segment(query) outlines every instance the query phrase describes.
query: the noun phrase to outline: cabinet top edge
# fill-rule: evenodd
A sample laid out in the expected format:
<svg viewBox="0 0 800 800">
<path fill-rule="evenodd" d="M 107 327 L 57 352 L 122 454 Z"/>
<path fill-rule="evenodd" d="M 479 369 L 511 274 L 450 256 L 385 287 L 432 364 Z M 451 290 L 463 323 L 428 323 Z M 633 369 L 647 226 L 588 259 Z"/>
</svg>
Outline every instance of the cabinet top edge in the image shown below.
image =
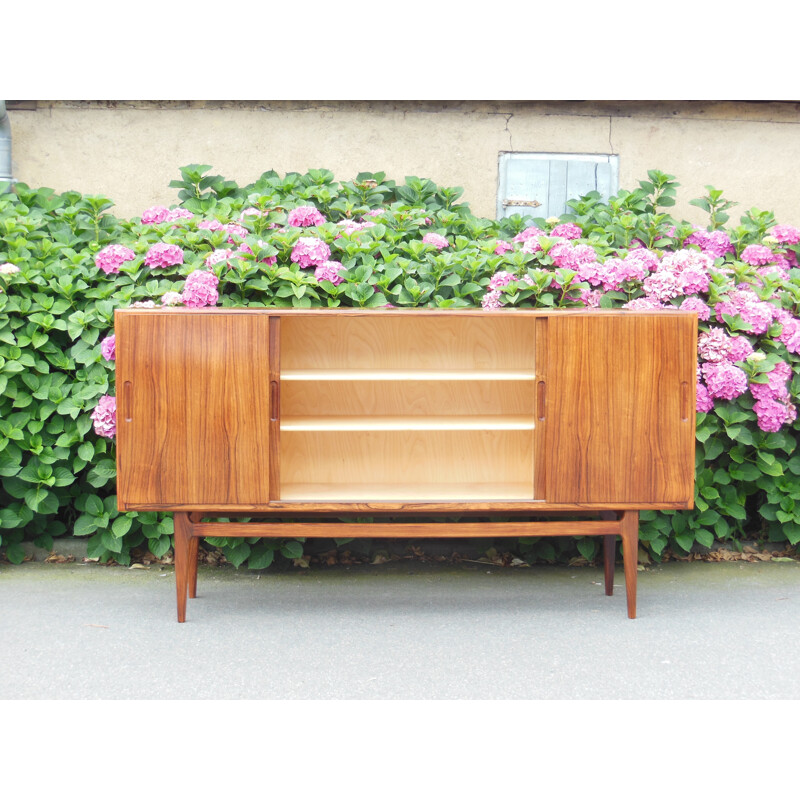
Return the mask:
<svg viewBox="0 0 800 800">
<path fill-rule="evenodd" d="M 366 309 L 349 307 L 345 308 L 314 308 L 308 309 L 269 307 L 249 308 L 245 307 L 181 308 L 167 307 L 131 308 L 115 309 L 115 316 L 121 314 L 126 316 L 135 315 L 167 314 L 190 315 L 220 315 L 233 314 L 283 316 L 407 316 L 445 316 L 486 317 L 535 316 L 546 317 L 566 315 L 591 316 L 617 316 L 692 317 L 697 319 L 697 312 L 677 309 L 586 309 L 507 308 L 486 310 L 477 308 L 457 309 L 421 308 Z"/>
</svg>

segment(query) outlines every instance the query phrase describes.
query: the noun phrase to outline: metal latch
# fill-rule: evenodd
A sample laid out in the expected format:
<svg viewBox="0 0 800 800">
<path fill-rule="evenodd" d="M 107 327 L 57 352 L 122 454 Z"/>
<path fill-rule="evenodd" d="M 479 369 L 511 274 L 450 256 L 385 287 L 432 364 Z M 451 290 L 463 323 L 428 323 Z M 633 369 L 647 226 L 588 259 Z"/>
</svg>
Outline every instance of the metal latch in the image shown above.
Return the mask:
<svg viewBox="0 0 800 800">
<path fill-rule="evenodd" d="M 542 205 L 538 200 L 530 200 L 513 198 L 511 199 L 506 199 L 501 203 L 505 207 L 513 206 L 534 207 L 532 208 L 538 207 Z"/>
</svg>

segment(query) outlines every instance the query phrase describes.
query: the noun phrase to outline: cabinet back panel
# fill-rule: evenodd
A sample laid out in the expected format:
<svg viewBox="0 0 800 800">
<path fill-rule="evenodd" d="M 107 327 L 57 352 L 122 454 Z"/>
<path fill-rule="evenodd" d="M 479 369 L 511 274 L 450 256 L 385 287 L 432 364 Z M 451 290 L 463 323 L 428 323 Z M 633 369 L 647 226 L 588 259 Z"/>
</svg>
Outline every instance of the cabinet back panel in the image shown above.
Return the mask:
<svg viewBox="0 0 800 800">
<path fill-rule="evenodd" d="M 396 415 L 415 416 L 470 415 L 532 415 L 534 410 L 534 381 L 410 381 L 286 381 L 281 386 L 281 416 L 341 415 L 346 416 Z"/>
<path fill-rule="evenodd" d="M 116 319 L 118 408 L 118 493 L 120 504 L 209 504 L 264 503 L 268 497 L 269 452 L 269 341 L 267 316 L 226 314 L 204 315 L 173 315 L 166 310 L 153 314 L 119 314 Z"/>
<path fill-rule="evenodd" d="M 525 497 L 533 498 L 533 431 L 348 431 L 304 432 L 282 431 L 281 436 L 281 481 L 283 486 L 298 484 L 335 485 L 351 484 L 357 497 L 359 485 L 383 485 L 391 489 L 391 485 L 503 484 L 525 484 Z"/>
<path fill-rule="evenodd" d="M 534 318 L 432 317 L 427 318 L 399 317 L 381 317 L 375 318 L 338 316 L 334 313 L 327 317 L 283 317 L 281 321 L 281 370 L 340 369 L 457 370 L 495 370 L 510 369 L 533 370 L 535 366 Z"/>
</svg>

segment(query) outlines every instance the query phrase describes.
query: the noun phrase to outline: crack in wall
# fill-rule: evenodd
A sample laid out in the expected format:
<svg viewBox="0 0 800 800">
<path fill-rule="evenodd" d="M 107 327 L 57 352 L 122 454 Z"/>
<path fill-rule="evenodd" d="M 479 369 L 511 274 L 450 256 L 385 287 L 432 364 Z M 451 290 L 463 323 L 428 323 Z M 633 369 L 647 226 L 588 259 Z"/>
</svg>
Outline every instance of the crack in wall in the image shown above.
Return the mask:
<svg viewBox="0 0 800 800">
<path fill-rule="evenodd" d="M 608 137 L 610 152 L 611 155 L 616 155 L 612 140 L 612 132 L 613 116 L 609 114 L 609 126 Z"/>
<path fill-rule="evenodd" d="M 509 143 L 509 150 L 513 152 L 514 148 L 513 145 L 512 136 L 511 132 L 509 128 L 509 124 L 514 115 L 513 113 L 506 114 L 505 131 L 508 135 Z"/>
</svg>

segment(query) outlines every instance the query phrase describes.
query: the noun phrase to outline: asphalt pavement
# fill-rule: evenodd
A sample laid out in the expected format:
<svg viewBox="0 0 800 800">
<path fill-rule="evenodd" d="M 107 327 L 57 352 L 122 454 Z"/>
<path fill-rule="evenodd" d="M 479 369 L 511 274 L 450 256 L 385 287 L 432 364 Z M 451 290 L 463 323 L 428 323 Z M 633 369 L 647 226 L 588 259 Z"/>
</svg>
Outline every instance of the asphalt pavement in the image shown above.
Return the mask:
<svg viewBox="0 0 800 800">
<path fill-rule="evenodd" d="M 174 573 L 171 565 L 137 569 L 88 563 L 0 565 L 0 699 L 400 699 L 405 700 L 620 699 L 800 699 L 800 562 L 670 562 L 639 572 L 638 619 L 628 620 L 620 565 L 613 598 L 604 596 L 601 567 L 500 567 L 488 564 L 435 564 L 403 561 L 384 564 L 325 567 L 279 572 L 200 566 L 197 598 L 188 600 L 187 623 L 176 623 Z"/>
</svg>

